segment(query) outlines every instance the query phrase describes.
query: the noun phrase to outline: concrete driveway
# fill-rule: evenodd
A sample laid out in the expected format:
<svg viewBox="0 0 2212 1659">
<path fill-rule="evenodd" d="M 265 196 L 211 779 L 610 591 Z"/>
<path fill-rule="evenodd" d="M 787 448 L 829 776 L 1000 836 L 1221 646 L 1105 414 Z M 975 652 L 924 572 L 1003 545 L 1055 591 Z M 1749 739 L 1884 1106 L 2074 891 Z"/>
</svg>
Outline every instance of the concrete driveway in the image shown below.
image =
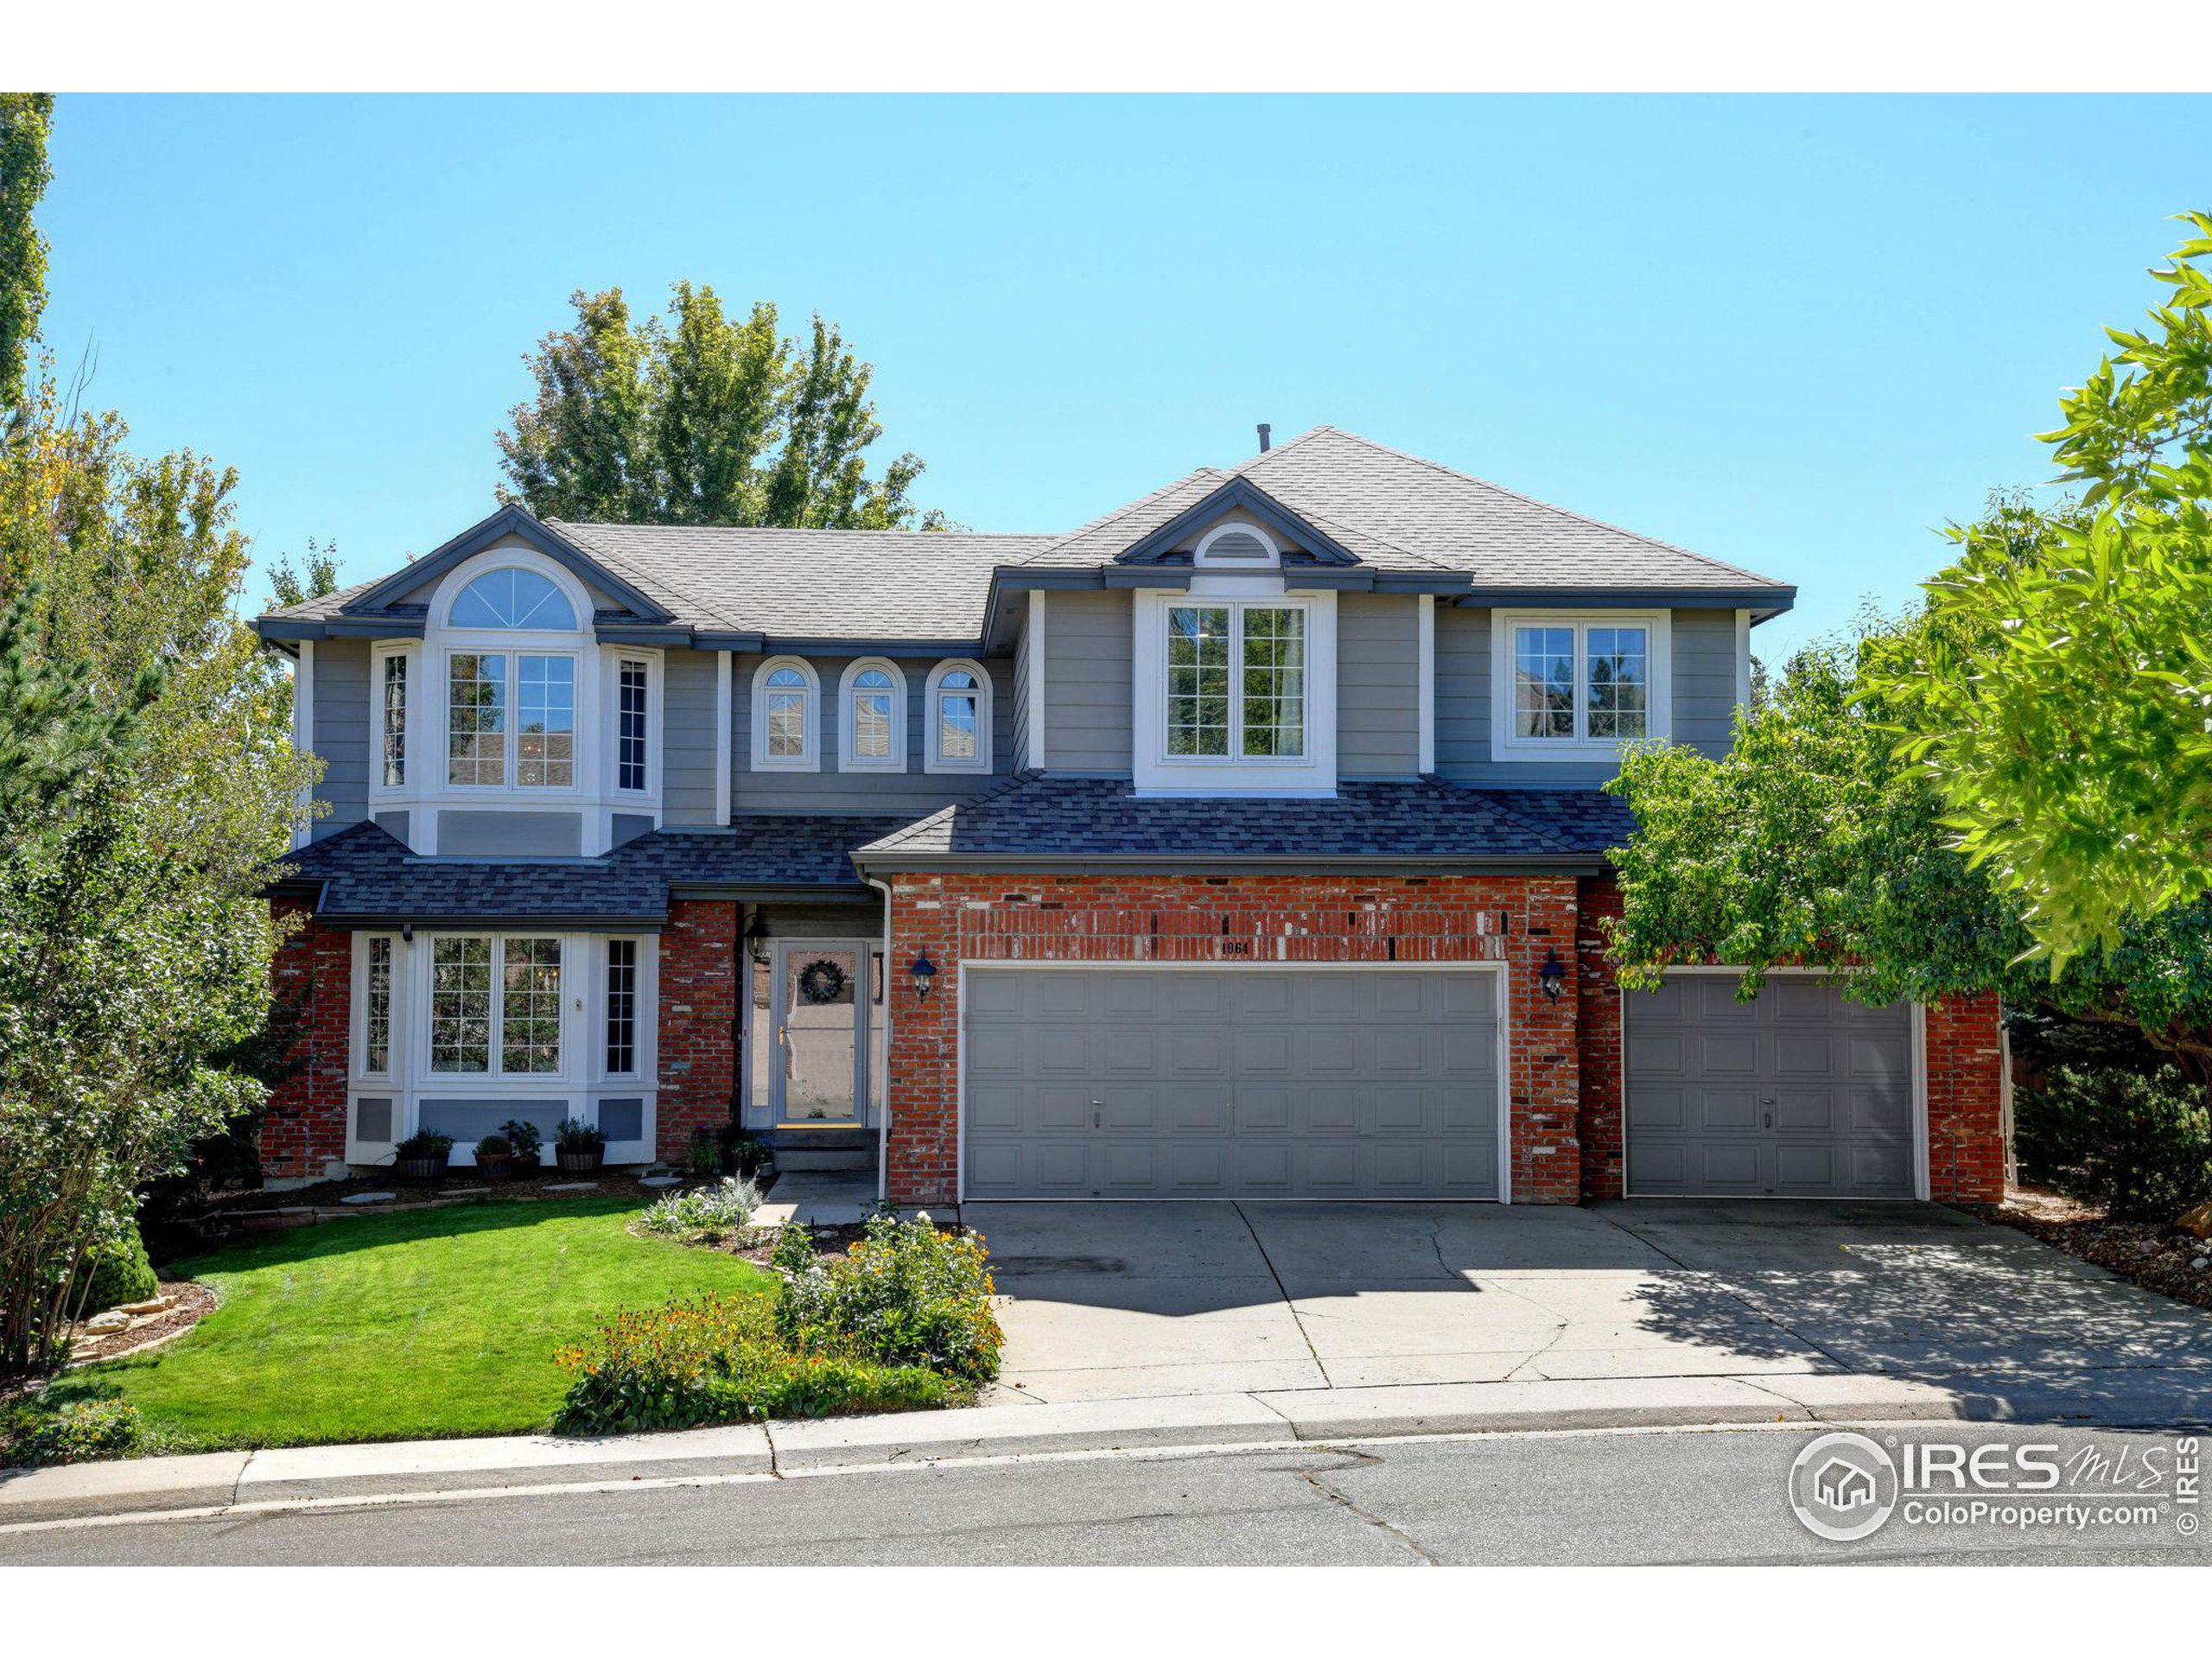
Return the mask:
<svg viewBox="0 0 2212 1659">
<path fill-rule="evenodd" d="M 1933 1205 L 1646 1201 L 1582 1208 L 1316 1203 L 976 1204 L 961 1212 L 990 1243 L 1008 1341 L 997 1400 L 1078 1401 L 1263 1389 L 1354 1389 L 1409 1383 L 1863 1372 L 2015 1394 L 2023 1405 L 2142 1394 L 2146 1386 L 2212 1405 L 2212 1314 L 2138 1288 L 2012 1230 Z"/>
</svg>

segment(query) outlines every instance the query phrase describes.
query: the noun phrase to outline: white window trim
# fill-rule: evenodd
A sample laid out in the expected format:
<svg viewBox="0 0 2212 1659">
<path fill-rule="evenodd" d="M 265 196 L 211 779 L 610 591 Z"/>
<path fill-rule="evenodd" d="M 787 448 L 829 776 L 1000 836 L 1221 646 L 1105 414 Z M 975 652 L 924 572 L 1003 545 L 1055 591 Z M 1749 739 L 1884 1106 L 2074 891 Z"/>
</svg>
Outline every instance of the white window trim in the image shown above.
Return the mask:
<svg viewBox="0 0 2212 1659">
<path fill-rule="evenodd" d="M 1594 610 L 1497 610 L 1492 612 L 1491 726 L 1492 760 L 1580 762 L 1618 760 L 1625 743 L 1618 739 L 1594 739 L 1585 735 L 1587 714 L 1587 631 L 1592 627 L 1643 626 L 1649 639 L 1647 731 L 1641 741 L 1667 742 L 1671 735 L 1671 614 L 1669 611 Z M 1569 738 L 1524 738 L 1515 734 L 1514 684 L 1516 630 L 1527 626 L 1574 630 L 1576 665 L 1575 736 Z"/>
<path fill-rule="evenodd" d="M 1338 758 L 1336 693 L 1336 594 L 1332 591 L 1231 594 L 1153 589 L 1133 594 L 1133 784 L 1139 795 L 1269 795 L 1290 798 L 1329 798 L 1336 793 Z M 1301 608 L 1306 614 L 1306 755 L 1297 759 L 1273 757 L 1170 757 L 1166 752 L 1167 715 L 1166 631 L 1170 607 L 1192 604 L 1230 607 Z M 1241 728 L 1241 708 L 1233 714 L 1232 732 Z M 1241 639 L 1241 621 L 1233 626 L 1233 638 Z"/>
<path fill-rule="evenodd" d="M 664 717 L 664 654 L 658 650 L 631 647 L 604 647 L 601 678 L 605 692 L 600 717 L 606 733 L 604 785 L 608 798 L 619 810 L 657 803 L 661 796 Z M 645 745 L 645 784 L 642 789 L 625 788 L 620 783 L 620 715 L 621 666 L 626 662 L 643 663 L 646 670 Z"/>
<path fill-rule="evenodd" d="M 810 663 L 798 657 L 782 656 L 767 658 L 758 666 L 753 677 L 750 716 L 752 769 L 762 772 L 812 772 L 820 770 L 821 689 L 819 677 Z M 803 753 L 797 756 L 772 757 L 768 752 L 766 701 L 766 682 L 772 674 L 786 667 L 798 671 L 805 681 L 807 698 Z"/>
<path fill-rule="evenodd" d="M 353 1083 L 372 1093 L 380 1088 L 395 1090 L 405 1074 L 407 1020 L 408 948 L 397 932 L 356 932 L 353 937 L 348 1074 Z M 371 940 L 384 939 L 390 947 L 391 972 L 389 993 L 387 1046 L 384 1069 L 372 1071 L 367 1066 L 368 970 Z"/>
<path fill-rule="evenodd" d="M 403 799 L 418 791 L 425 756 L 425 693 L 420 647 L 412 642 L 378 642 L 372 650 L 370 684 L 371 720 L 370 795 L 384 801 Z M 384 693 L 387 663 L 396 658 L 404 664 L 405 686 L 404 778 L 399 785 L 386 784 L 384 773 L 386 709 Z M 436 746 L 431 746 L 429 760 L 437 764 L 444 759 Z M 439 735 L 442 737 L 443 710 L 438 711 Z"/>
<path fill-rule="evenodd" d="M 988 774 L 995 765 L 992 735 L 994 689 L 990 675 L 982 664 L 972 659 L 948 659 L 935 665 L 926 681 L 924 707 L 924 771 L 929 773 Z M 944 678 L 955 671 L 967 671 L 976 680 L 978 741 L 976 759 L 945 759 L 941 751 L 942 725 L 938 699 Z"/>
<path fill-rule="evenodd" d="M 1256 524 L 1230 521 L 1215 526 L 1200 539 L 1193 552 L 1193 567 L 1248 571 L 1280 570 L 1282 563 L 1280 545 L 1268 532 Z M 1267 551 L 1263 560 L 1211 556 L 1211 549 L 1217 541 L 1231 534 L 1249 536 L 1259 541 Z"/>
<path fill-rule="evenodd" d="M 523 928 L 467 928 L 445 930 L 429 938 L 422 957 L 421 988 L 422 1045 L 421 1075 L 429 1089 L 442 1088 L 447 1083 L 497 1083 L 543 1086 L 550 1090 L 575 1080 L 575 1046 L 579 1033 L 570 1013 L 588 992 L 580 992 L 573 972 L 576 957 L 572 936 Z M 438 1070 L 435 1064 L 435 944 L 438 940 L 486 938 L 491 943 L 491 1004 L 488 1029 L 488 1069 L 480 1071 Z M 558 1065 L 552 1072 L 508 1072 L 504 1069 L 505 955 L 509 942 L 553 940 L 559 950 L 560 1001 Z M 597 1024 L 603 1032 L 603 1012 Z"/>
<path fill-rule="evenodd" d="M 314 708 L 315 690 L 315 641 L 299 641 L 291 677 L 292 743 L 296 753 L 303 756 L 315 753 Z M 312 783 L 302 785 L 296 803 L 296 815 L 290 842 L 295 850 L 308 845 L 312 837 L 316 788 Z"/>
<path fill-rule="evenodd" d="M 658 937 L 651 935 L 595 934 L 586 936 L 593 969 L 589 1005 L 596 1011 L 587 1025 L 593 1041 L 592 1076 L 596 1083 L 612 1085 L 649 1085 L 656 1077 L 658 978 Z M 634 944 L 637 954 L 632 1070 L 617 1073 L 607 1068 L 610 1020 L 611 976 L 607 947 L 619 940 Z"/>
<path fill-rule="evenodd" d="M 839 771 L 846 772 L 859 772 L 902 773 L 907 770 L 908 686 L 905 671 L 887 658 L 872 656 L 850 662 L 841 674 L 839 690 Z M 871 670 L 882 672 L 891 680 L 891 753 L 887 757 L 862 757 L 855 754 L 856 725 L 855 705 L 857 677 Z"/>
</svg>

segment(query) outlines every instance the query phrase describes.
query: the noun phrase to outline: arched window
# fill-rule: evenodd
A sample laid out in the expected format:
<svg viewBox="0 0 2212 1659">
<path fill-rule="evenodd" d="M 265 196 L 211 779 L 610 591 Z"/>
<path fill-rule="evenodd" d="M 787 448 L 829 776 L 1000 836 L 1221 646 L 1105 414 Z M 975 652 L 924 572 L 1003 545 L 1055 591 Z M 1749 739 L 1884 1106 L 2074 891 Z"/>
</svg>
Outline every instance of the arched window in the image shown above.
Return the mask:
<svg viewBox="0 0 2212 1659">
<path fill-rule="evenodd" d="M 772 658 L 755 671 L 752 734 L 753 766 L 757 770 L 817 770 L 819 763 L 817 746 L 818 683 L 811 668 L 799 658 Z"/>
<path fill-rule="evenodd" d="M 448 615 L 447 626 L 455 629 L 575 631 L 578 626 L 574 608 L 561 589 L 545 575 L 527 569 L 510 568 L 491 571 L 472 582 L 455 599 Z"/>
<path fill-rule="evenodd" d="M 904 675 L 895 665 L 880 658 L 855 661 L 844 672 L 841 686 L 840 768 L 846 771 L 906 770 L 906 693 Z"/>
<path fill-rule="evenodd" d="M 925 768 L 930 772 L 990 772 L 993 766 L 991 685 L 988 674 L 973 661 L 957 660 L 939 664 L 929 677 L 925 709 Z"/>
</svg>

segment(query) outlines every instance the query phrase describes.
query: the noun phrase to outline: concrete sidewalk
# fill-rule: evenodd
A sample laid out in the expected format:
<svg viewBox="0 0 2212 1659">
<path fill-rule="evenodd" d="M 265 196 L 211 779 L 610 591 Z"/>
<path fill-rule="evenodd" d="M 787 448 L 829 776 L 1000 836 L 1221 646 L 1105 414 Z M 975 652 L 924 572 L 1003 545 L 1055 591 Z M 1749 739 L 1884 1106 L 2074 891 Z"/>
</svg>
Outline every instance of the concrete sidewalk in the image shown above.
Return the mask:
<svg viewBox="0 0 2212 1659">
<path fill-rule="evenodd" d="M 1054 1404 L 1024 1403 L 588 1440 L 537 1436 L 295 1448 L 0 1471 L 0 1529 L 133 1514 L 251 1513 L 315 1503 L 353 1503 L 510 1490 L 607 1486 L 645 1480 L 769 1478 L 955 1459 L 1152 1448 L 1375 1440 L 1395 1436 L 1814 1422 L 2050 1421 L 2170 1428 L 2175 1396 L 2165 1391 L 2095 1399 L 1942 1388 L 1908 1380 L 1859 1375 L 1583 1379 L 1232 1392 Z"/>
</svg>

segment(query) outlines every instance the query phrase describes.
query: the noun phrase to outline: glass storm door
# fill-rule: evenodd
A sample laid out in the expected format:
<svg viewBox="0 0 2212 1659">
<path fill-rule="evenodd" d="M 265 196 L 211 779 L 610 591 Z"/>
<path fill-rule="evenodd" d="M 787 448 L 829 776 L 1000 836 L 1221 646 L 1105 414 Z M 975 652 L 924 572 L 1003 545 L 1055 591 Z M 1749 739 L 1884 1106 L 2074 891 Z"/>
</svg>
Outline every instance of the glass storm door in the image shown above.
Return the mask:
<svg viewBox="0 0 2212 1659">
<path fill-rule="evenodd" d="M 779 1124 L 823 1128 L 853 1127 L 861 1122 L 863 1038 L 869 953 L 863 944 L 798 941 L 778 944 L 773 980 L 773 1051 L 770 1069 L 773 1116 Z"/>
</svg>

